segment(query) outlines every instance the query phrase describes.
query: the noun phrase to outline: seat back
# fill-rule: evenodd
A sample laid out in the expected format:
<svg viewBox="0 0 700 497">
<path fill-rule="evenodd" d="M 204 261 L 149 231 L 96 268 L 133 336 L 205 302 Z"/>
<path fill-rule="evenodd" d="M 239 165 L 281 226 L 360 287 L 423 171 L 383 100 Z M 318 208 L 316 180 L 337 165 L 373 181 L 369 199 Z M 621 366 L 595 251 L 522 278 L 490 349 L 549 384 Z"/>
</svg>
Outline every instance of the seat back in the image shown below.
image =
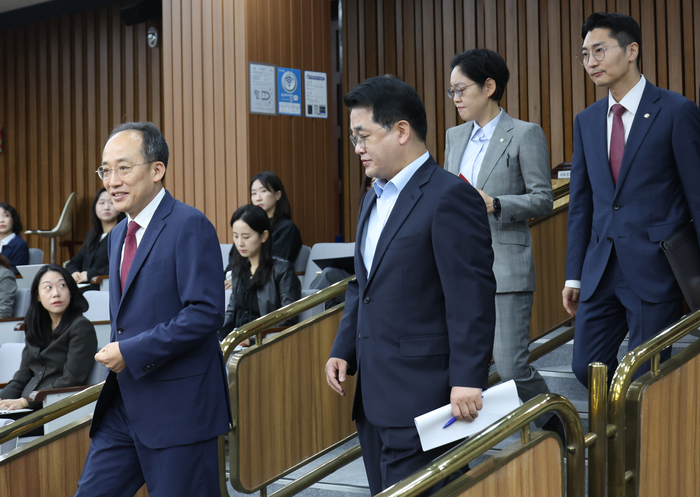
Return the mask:
<svg viewBox="0 0 700 497">
<path fill-rule="evenodd" d="M 62 213 L 56 226 L 53 230 L 53 236 L 57 237 L 66 235 L 71 231 L 72 227 L 73 209 L 76 195 L 75 192 L 72 192 L 67 200 Z"/>
<path fill-rule="evenodd" d="M 43 262 L 44 250 L 37 248 L 29 248 L 29 260 L 28 265 L 35 265 L 42 264 Z"/>
<path fill-rule="evenodd" d="M 14 438 L 0 445 L 0 456 L 18 447 L 18 438 Z M 14 419 L 0 419 L 0 428 L 14 422 Z"/>
<path fill-rule="evenodd" d="M 307 265 L 309 258 L 311 250 L 310 246 L 302 245 L 301 249 L 297 257 L 294 262 L 294 267 L 296 272 L 304 271 Z"/>
<path fill-rule="evenodd" d="M 228 265 L 229 260 L 229 256 L 231 249 L 233 246 L 233 244 L 220 244 L 221 251 L 223 262 L 223 269 L 225 269 Z"/>
<path fill-rule="evenodd" d="M 109 321 L 110 317 L 109 312 L 109 292 L 90 290 L 92 291 L 87 291 L 83 294 L 88 302 L 89 308 L 83 315 L 84 317 L 93 322 L 102 321 Z"/>
<path fill-rule="evenodd" d="M 316 243 L 311 249 L 307 263 L 304 277 L 302 283 L 302 290 L 308 290 L 312 282 L 321 270 L 314 260 L 354 256 L 355 242 L 349 243 Z"/>
<path fill-rule="evenodd" d="M 107 376 L 109 372 L 109 369 L 101 363 L 95 362 L 86 382 L 87 385 L 94 385 L 106 380 Z"/>
<path fill-rule="evenodd" d="M 0 383 L 7 383 L 11 380 L 15 373 L 19 369 L 21 362 L 21 355 L 25 345 L 24 343 L 5 343 L 0 346 Z"/>
<path fill-rule="evenodd" d="M 24 317 L 28 309 L 30 301 L 30 288 L 18 288 L 18 289 L 15 295 L 15 299 L 13 307 L 12 317 Z"/>
</svg>

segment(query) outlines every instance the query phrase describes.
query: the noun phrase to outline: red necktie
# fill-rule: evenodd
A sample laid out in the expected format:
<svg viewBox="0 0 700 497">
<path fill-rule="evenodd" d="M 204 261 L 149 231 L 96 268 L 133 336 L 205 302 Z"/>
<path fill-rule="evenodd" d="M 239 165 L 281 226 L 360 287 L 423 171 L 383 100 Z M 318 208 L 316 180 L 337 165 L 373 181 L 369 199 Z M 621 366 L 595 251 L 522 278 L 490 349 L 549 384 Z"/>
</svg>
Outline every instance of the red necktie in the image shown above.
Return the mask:
<svg viewBox="0 0 700 497">
<path fill-rule="evenodd" d="M 121 279 L 121 288 L 123 292 L 128 273 L 137 249 L 137 244 L 135 234 L 140 227 L 136 222 L 132 221 L 128 223 L 128 229 L 125 241 L 123 258 L 120 277 Z"/>
<path fill-rule="evenodd" d="M 460 173 L 459 176 L 459 178 L 463 179 L 465 181 L 470 184 L 469 180 Z"/>
<path fill-rule="evenodd" d="M 619 173 L 624 151 L 625 143 L 625 136 L 624 127 L 621 116 L 627 110 L 620 104 L 615 104 L 612 106 L 613 116 L 613 122 L 610 146 L 610 165 L 613 179 L 616 186 L 619 174 Z"/>
</svg>

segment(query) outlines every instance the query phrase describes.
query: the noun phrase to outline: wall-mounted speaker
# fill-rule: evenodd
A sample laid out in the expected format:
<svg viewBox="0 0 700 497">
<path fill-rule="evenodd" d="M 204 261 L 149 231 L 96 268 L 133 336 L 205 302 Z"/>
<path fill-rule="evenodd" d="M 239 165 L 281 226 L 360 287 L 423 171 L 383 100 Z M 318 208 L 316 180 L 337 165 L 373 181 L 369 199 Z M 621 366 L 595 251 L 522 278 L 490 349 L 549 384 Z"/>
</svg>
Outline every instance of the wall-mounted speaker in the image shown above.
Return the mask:
<svg viewBox="0 0 700 497">
<path fill-rule="evenodd" d="M 129 26 L 144 22 L 150 19 L 161 15 L 162 11 L 162 0 L 136 0 L 130 5 L 121 8 L 120 12 L 122 20 L 125 24 Z"/>
</svg>

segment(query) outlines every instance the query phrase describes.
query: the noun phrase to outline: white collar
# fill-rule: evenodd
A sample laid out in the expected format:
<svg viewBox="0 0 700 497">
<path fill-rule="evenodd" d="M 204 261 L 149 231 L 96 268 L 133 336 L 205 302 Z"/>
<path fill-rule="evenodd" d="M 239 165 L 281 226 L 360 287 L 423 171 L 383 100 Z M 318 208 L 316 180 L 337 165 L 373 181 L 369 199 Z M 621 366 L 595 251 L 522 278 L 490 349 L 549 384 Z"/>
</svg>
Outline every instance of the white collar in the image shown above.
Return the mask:
<svg viewBox="0 0 700 497">
<path fill-rule="evenodd" d="M 141 229 L 146 229 L 157 209 L 160 203 L 164 197 L 166 192 L 165 188 L 161 188 L 161 189 L 157 194 L 145 208 L 133 219 L 127 213 L 127 217 L 129 222 L 134 221 L 138 224 Z"/>
<path fill-rule="evenodd" d="M 612 94 L 609 89 L 608 102 L 608 117 L 611 113 L 612 106 L 618 103 L 622 105 L 625 109 L 627 111 L 634 115 L 636 112 L 641 100 L 646 84 L 646 80 L 643 74 L 637 84 L 622 98 L 620 102 L 616 102 Z"/>
</svg>

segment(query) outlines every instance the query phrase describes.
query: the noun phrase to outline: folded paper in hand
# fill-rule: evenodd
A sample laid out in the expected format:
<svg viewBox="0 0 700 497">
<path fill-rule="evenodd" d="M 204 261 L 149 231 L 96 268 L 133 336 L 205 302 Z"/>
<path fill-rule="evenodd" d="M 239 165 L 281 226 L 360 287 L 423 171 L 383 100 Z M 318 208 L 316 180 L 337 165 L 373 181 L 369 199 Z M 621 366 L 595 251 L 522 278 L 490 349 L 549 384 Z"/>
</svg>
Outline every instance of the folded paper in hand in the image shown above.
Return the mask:
<svg viewBox="0 0 700 497">
<path fill-rule="evenodd" d="M 515 381 L 511 380 L 490 388 L 483 393 L 482 407 L 477 418 L 470 422 L 458 420 L 448 427 L 443 429 L 444 424 L 452 418 L 452 412 L 450 404 L 415 418 L 415 422 L 423 451 L 429 450 L 472 435 L 482 430 L 511 412 L 522 404 L 518 396 Z"/>
</svg>

